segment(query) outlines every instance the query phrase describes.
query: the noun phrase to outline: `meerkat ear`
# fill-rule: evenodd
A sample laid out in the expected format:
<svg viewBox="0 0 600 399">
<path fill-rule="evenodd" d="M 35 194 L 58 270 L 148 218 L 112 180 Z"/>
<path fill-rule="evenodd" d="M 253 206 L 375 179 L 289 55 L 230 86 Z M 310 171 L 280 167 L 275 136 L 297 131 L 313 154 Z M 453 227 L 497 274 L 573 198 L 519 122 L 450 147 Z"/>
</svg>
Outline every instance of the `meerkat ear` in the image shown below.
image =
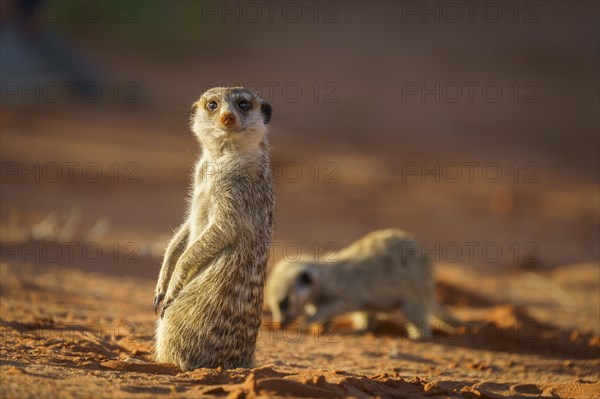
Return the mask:
<svg viewBox="0 0 600 399">
<path fill-rule="evenodd" d="M 199 106 L 199 102 L 196 102 L 192 104 L 191 109 L 191 113 L 193 116 L 196 112 Z"/>
<path fill-rule="evenodd" d="M 271 118 L 272 113 L 272 109 L 271 105 L 267 102 L 262 101 L 261 106 L 260 105 L 261 112 L 263 115 L 263 117 L 265 125 L 268 124 Z"/>
</svg>

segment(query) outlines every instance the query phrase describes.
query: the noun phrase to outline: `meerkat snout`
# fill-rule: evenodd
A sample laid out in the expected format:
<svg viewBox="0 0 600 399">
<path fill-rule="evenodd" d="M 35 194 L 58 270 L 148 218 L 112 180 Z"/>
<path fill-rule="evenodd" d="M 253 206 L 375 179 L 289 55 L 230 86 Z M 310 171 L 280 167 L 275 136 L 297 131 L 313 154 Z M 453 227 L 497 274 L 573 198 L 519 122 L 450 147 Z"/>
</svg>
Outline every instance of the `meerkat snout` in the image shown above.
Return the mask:
<svg viewBox="0 0 600 399">
<path fill-rule="evenodd" d="M 304 314 L 318 283 L 319 276 L 311 262 L 298 262 L 296 263 L 282 260 L 274 267 L 271 277 L 268 281 L 267 286 L 267 294 L 270 306 L 272 312 L 273 322 L 278 323 L 284 328 L 297 318 Z"/>
<path fill-rule="evenodd" d="M 237 121 L 235 115 L 231 112 L 225 112 L 221 115 L 220 120 L 221 124 L 222 124 L 226 127 L 233 127 L 236 123 Z"/>
</svg>

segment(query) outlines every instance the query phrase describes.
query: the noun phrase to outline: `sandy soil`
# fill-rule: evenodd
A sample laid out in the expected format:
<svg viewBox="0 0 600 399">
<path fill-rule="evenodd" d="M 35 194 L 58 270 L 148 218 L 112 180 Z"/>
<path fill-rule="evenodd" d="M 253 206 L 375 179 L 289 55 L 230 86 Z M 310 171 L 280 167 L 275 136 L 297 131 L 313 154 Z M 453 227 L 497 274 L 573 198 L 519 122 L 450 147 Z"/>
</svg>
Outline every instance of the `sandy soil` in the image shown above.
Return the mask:
<svg viewBox="0 0 600 399">
<path fill-rule="evenodd" d="M 599 290 L 598 264 L 567 265 L 545 273 L 519 272 L 490 275 L 462 266 L 440 265 L 438 292 L 440 299 L 469 325 L 456 335 L 437 333 L 433 342 L 408 342 L 402 327 L 401 315 L 396 315 L 372 334 L 356 335 L 351 332 L 347 320 L 341 319 L 332 332 L 299 331 L 294 326 L 282 331 L 272 325 L 266 311 L 256 354 L 258 368 L 227 370 L 202 369 L 182 373 L 175 365 L 152 363 L 152 340 L 154 317 L 150 306 L 154 280 L 103 272 L 101 262 L 95 271 L 84 271 L 50 265 L 16 265 L 9 262 L 1 266 L 2 346 L 0 350 L 2 385 L 2 397 L 164 397 L 223 396 L 240 398 L 285 396 L 310 397 L 404 397 L 439 396 L 495 398 L 500 397 L 571 397 L 594 398 L 600 394 L 600 339 L 598 334 Z M 545 290 L 532 288 L 517 298 L 521 305 L 507 305 L 506 293 L 528 285 L 531 281 L 558 284 L 576 307 L 572 308 L 552 300 Z M 450 276 L 468 275 L 470 284 L 457 286 Z M 486 288 L 500 284 L 506 290 L 495 292 L 485 289 L 476 294 L 475 287 Z"/>
</svg>

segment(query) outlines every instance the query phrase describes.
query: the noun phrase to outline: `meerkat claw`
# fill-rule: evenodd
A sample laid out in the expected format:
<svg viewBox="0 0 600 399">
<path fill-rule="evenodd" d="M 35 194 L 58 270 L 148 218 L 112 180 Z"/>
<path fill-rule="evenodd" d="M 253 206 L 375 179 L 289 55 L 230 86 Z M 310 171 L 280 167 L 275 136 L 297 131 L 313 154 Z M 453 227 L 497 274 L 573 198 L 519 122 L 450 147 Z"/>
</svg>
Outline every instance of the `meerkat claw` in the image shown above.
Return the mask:
<svg viewBox="0 0 600 399">
<path fill-rule="evenodd" d="M 155 314 L 158 314 L 158 310 L 161 302 L 162 302 L 164 298 L 164 294 L 158 294 L 154 297 L 153 306 L 153 307 Z"/>
<path fill-rule="evenodd" d="M 160 309 L 160 318 L 162 319 L 164 318 L 164 314 L 166 310 L 170 305 L 172 302 L 172 300 L 170 299 L 166 299 L 168 300 L 163 301 L 162 305 Z"/>
</svg>

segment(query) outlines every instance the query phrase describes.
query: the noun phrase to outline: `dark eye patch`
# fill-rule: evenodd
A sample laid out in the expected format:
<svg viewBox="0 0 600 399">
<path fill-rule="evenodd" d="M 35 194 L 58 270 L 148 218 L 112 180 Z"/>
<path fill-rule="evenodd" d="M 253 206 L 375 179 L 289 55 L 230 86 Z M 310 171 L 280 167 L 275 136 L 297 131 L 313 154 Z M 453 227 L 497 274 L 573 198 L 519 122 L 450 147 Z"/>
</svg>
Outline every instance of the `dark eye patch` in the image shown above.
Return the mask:
<svg viewBox="0 0 600 399">
<path fill-rule="evenodd" d="M 242 99 L 238 101 L 238 108 L 243 111 L 249 111 L 251 108 L 251 104 L 248 100 L 244 99 Z"/>
<path fill-rule="evenodd" d="M 303 272 L 298 276 L 298 280 L 301 284 L 306 285 L 311 285 L 312 281 L 312 279 L 308 272 Z"/>
</svg>

